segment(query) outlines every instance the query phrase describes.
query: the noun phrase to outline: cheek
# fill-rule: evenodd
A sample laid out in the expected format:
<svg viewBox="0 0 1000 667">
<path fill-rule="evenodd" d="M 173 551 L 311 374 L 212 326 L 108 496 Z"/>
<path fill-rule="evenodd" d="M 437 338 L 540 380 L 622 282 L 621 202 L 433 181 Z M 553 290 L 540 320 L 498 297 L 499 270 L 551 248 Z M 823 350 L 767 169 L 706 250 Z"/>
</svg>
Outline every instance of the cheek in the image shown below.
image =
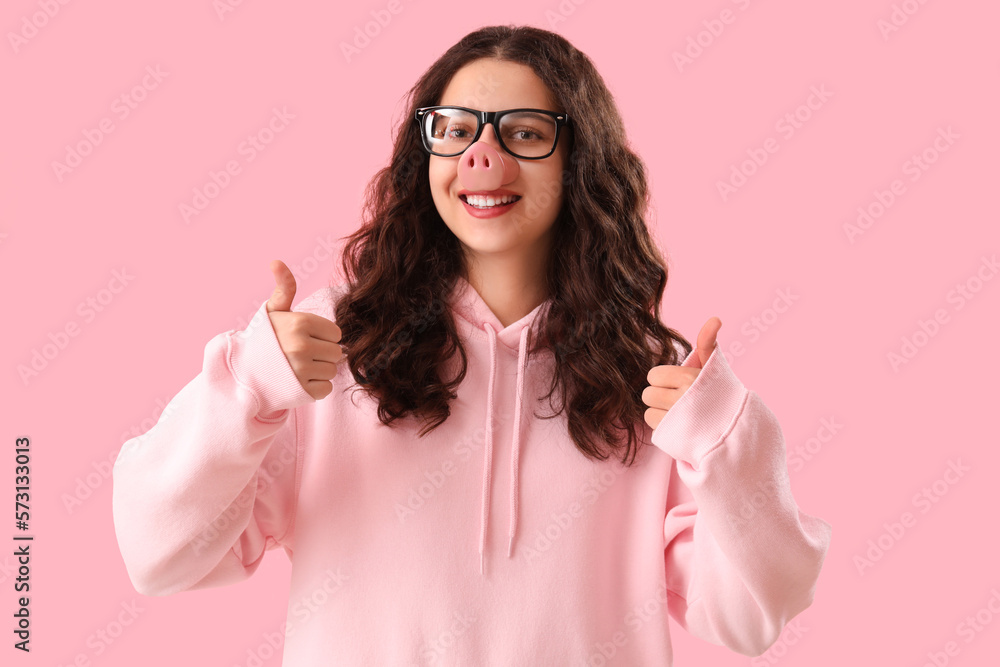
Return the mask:
<svg viewBox="0 0 1000 667">
<path fill-rule="evenodd" d="M 562 205 L 565 198 L 565 186 L 563 183 L 563 172 L 561 168 L 555 168 L 548 170 L 539 178 L 537 192 L 545 209 L 552 215 L 558 212 Z"/>
<path fill-rule="evenodd" d="M 433 161 L 429 167 L 428 178 L 431 198 L 440 216 L 447 218 L 452 215 L 450 212 L 455 204 L 452 199 L 450 193 L 455 177 L 455 167 L 446 163 L 434 165 Z"/>
<path fill-rule="evenodd" d="M 430 186 L 433 191 L 446 191 L 454 177 L 455 173 L 455 169 L 454 165 L 442 162 L 440 158 L 432 155 L 428 170 L 428 178 Z"/>
</svg>

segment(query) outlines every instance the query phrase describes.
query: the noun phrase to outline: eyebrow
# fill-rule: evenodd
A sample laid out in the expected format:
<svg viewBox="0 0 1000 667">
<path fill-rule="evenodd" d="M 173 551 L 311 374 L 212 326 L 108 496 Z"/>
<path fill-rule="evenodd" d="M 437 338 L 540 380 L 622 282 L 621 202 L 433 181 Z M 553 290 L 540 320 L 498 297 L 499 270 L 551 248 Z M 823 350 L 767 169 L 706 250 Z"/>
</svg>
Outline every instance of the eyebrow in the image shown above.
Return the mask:
<svg viewBox="0 0 1000 667">
<path fill-rule="evenodd" d="M 473 107 L 469 107 L 459 104 L 441 104 L 435 106 L 455 107 L 459 107 L 471 109 L 475 109 L 477 111 L 502 111 L 518 109 L 525 109 L 545 111 L 553 113 L 564 113 L 556 109 L 548 109 L 543 107 L 526 105 L 507 107 L 500 109 L 476 109 Z"/>
</svg>

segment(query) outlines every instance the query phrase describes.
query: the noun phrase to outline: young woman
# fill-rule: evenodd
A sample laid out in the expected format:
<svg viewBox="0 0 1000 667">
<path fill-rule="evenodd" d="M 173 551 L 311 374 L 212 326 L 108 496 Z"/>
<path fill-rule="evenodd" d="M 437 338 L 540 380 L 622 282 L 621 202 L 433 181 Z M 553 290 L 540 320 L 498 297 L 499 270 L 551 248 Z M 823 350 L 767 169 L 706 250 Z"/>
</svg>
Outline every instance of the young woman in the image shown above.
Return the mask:
<svg viewBox="0 0 1000 667">
<path fill-rule="evenodd" d="M 281 546 L 293 563 L 283 665 L 671 665 L 668 615 L 694 635 L 746 655 L 758 655 L 775 641 L 785 624 L 810 605 L 831 535 L 829 523 L 799 511 L 790 491 L 782 432 L 772 412 L 732 372 L 714 341 L 722 322 L 709 319 L 695 348 L 658 318 L 668 272 L 645 224 L 647 189 L 643 163 L 628 147 L 616 103 L 589 59 L 562 37 L 533 27 L 485 27 L 464 37 L 427 70 L 409 93 L 410 113 L 398 129 L 390 163 L 370 183 L 362 228 L 352 235 L 342 257 L 347 282 L 319 290 L 292 308 L 296 282 L 283 262 L 271 262 L 277 285 L 246 330 L 222 333 L 207 344 L 202 372 L 175 396 L 154 429 L 124 445 L 114 468 L 114 521 L 128 574 L 139 592 L 155 596 L 236 582 L 253 574 L 266 550 Z"/>
</svg>

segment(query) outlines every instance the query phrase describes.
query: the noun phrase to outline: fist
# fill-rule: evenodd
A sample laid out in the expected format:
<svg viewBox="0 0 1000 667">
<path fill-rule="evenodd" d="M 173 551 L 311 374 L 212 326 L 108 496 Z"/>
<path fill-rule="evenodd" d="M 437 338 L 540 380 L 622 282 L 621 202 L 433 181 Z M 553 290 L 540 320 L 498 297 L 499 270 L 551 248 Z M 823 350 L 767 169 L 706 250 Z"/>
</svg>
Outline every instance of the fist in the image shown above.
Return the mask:
<svg viewBox="0 0 1000 667">
<path fill-rule="evenodd" d="M 291 306 L 296 290 L 295 277 L 281 260 L 272 260 L 270 267 L 277 285 L 266 305 L 267 313 L 281 349 L 293 371 L 307 393 L 317 400 L 324 398 L 332 392 L 332 379 L 338 371 L 338 362 L 345 358 L 343 349 L 339 344 L 342 332 L 333 321 L 313 313 L 291 312 Z"/>
<path fill-rule="evenodd" d="M 693 366 L 661 365 L 653 367 L 647 375 L 648 386 L 643 390 L 642 400 L 648 407 L 644 414 L 645 421 L 655 430 L 668 410 L 671 409 L 693 383 L 703 368 L 716 345 L 716 338 L 721 325 L 719 318 L 713 317 L 706 322 L 698 335 L 696 353 L 692 360 Z"/>
</svg>

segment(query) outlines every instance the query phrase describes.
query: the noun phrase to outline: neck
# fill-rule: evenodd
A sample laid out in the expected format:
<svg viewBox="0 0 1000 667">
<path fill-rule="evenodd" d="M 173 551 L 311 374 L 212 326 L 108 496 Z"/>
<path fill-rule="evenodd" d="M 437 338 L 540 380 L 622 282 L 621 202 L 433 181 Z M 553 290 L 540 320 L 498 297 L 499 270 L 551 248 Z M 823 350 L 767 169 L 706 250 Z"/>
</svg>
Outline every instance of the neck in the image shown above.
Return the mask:
<svg viewBox="0 0 1000 667">
<path fill-rule="evenodd" d="M 468 262 L 468 281 L 505 328 L 524 317 L 542 303 L 548 297 L 545 276 L 545 266 L 543 262 L 528 262 L 523 258 L 478 257 Z"/>
</svg>

